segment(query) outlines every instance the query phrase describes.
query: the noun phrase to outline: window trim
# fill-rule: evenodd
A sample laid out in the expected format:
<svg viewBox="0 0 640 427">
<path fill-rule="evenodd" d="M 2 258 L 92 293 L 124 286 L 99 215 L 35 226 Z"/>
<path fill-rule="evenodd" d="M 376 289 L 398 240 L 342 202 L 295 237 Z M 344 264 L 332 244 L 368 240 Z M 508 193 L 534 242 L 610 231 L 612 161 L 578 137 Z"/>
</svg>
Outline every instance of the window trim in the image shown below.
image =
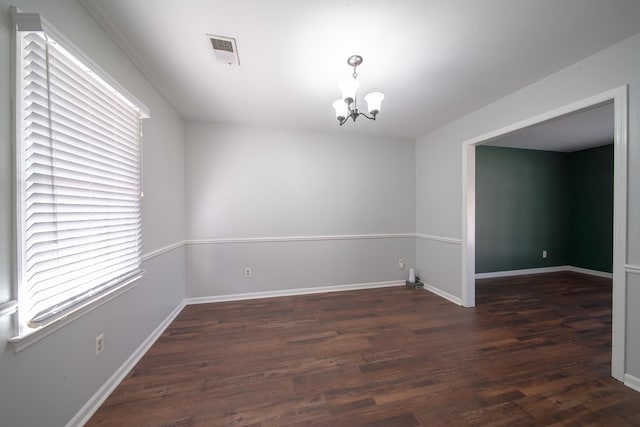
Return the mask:
<svg viewBox="0 0 640 427">
<path fill-rule="evenodd" d="M 124 99 L 140 111 L 142 119 L 149 117 L 149 109 L 68 39 L 38 13 L 24 13 L 11 5 L 10 14 L 12 19 L 11 44 L 11 74 L 12 134 L 13 143 L 18 144 L 22 137 L 21 127 L 22 89 L 18 79 L 21 74 L 21 46 L 18 31 L 41 31 L 52 37 L 56 42 L 91 70 L 92 74 L 113 88 Z M 13 320 L 15 335 L 8 340 L 13 346 L 14 351 L 18 352 L 77 319 L 128 291 L 137 285 L 144 272 L 144 259 L 140 257 L 140 271 L 117 284 L 79 303 L 63 315 L 38 328 L 21 332 L 17 314 Z M 14 277 L 12 289 L 12 295 L 19 303 L 21 288 L 19 281 L 22 259 L 21 238 L 20 233 L 24 213 L 20 202 L 22 195 L 22 150 L 16 144 L 15 161 L 13 175 L 16 179 L 14 187 L 15 226 L 13 235 L 14 259 Z M 143 150 L 141 137 L 140 144 L 140 187 L 142 197 Z"/>
</svg>

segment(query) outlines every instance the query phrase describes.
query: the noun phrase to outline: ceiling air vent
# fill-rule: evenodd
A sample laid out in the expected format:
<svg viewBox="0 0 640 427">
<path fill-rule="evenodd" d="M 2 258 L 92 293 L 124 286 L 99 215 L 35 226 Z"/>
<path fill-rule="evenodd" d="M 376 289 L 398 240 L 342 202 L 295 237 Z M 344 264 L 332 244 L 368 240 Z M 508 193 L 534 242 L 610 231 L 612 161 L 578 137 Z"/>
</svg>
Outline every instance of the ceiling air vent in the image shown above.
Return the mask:
<svg viewBox="0 0 640 427">
<path fill-rule="evenodd" d="M 240 65 L 235 38 L 226 37 L 208 34 L 206 35 L 210 40 L 212 48 L 215 54 L 216 61 L 225 63 L 231 65 Z"/>
</svg>

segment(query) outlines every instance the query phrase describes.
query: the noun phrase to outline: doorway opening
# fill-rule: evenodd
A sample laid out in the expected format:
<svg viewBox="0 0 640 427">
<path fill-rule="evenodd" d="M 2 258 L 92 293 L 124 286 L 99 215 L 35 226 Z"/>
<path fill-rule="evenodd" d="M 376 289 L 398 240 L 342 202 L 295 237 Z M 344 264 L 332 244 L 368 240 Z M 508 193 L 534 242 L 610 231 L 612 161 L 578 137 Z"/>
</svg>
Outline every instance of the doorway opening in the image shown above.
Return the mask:
<svg viewBox="0 0 640 427">
<path fill-rule="evenodd" d="M 624 381 L 624 365 L 626 332 L 625 327 L 626 285 L 625 281 L 627 190 L 627 86 L 618 88 L 548 112 L 463 142 L 463 204 L 462 208 L 463 228 L 462 302 L 464 306 L 471 307 L 475 306 L 476 230 L 476 146 L 485 144 L 530 130 L 534 127 L 588 110 L 594 110 L 607 104 L 613 103 L 614 117 L 613 147 L 614 169 L 613 213 L 612 318 L 612 347 L 611 368 L 612 376 L 620 381 Z"/>
</svg>

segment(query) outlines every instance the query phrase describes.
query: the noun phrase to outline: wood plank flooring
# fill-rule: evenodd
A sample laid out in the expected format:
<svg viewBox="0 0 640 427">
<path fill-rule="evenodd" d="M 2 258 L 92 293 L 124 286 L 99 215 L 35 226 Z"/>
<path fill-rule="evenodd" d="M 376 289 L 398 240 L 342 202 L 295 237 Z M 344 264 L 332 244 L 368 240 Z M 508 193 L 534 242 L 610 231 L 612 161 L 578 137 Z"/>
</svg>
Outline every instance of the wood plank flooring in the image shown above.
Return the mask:
<svg viewBox="0 0 640 427">
<path fill-rule="evenodd" d="M 299 425 L 320 426 L 527 426 L 593 425 L 612 426 L 640 425 L 640 395 L 610 377 L 611 281 L 575 273 L 556 273 L 477 281 L 477 308 L 463 309 L 426 291 L 409 289 L 404 287 L 187 306 L 89 422 L 89 426 L 277 426 Z"/>
</svg>

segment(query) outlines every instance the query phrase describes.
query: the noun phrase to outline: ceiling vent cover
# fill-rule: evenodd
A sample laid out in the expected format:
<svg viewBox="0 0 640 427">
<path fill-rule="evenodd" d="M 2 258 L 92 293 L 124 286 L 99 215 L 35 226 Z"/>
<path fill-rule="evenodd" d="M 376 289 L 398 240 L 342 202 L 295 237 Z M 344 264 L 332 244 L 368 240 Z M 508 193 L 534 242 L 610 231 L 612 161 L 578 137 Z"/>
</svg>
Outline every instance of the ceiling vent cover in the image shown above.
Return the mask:
<svg viewBox="0 0 640 427">
<path fill-rule="evenodd" d="M 211 45 L 215 55 L 216 61 L 225 63 L 231 65 L 240 65 L 235 38 L 226 37 L 208 34 L 206 36 L 210 39 Z"/>
</svg>

